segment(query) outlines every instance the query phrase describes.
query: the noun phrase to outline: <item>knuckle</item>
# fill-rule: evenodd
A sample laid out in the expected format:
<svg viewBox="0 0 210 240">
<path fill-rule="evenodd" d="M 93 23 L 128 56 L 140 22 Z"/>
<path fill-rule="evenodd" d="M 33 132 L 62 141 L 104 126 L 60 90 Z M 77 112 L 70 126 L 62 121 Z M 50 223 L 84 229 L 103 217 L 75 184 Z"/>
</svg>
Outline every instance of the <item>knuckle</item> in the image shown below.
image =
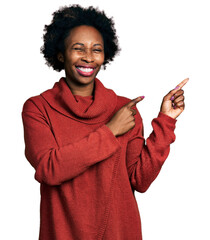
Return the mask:
<svg viewBox="0 0 210 240">
<path fill-rule="evenodd" d="M 135 123 L 135 117 L 132 115 L 131 114 L 130 121 L 133 122 L 134 121 Z"/>
<path fill-rule="evenodd" d="M 122 112 L 125 113 L 129 112 L 128 111 L 128 107 L 124 107 Z"/>
<path fill-rule="evenodd" d="M 131 123 L 130 121 L 131 125 L 135 125 L 135 119 L 132 119 Z"/>
<path fill-rule="evenodd" d="M 177 106 L 180 107 L 184 106 L 184 102 L 182 101 L 181 101 L 177 103 Z"/>
<path fill-rule="evenodd" d="M 127 116 L 130 116 L 128 117 L 132 116 L 132 112 L 131 111 L 128 111 L 126 112 Z"/>
</svg>

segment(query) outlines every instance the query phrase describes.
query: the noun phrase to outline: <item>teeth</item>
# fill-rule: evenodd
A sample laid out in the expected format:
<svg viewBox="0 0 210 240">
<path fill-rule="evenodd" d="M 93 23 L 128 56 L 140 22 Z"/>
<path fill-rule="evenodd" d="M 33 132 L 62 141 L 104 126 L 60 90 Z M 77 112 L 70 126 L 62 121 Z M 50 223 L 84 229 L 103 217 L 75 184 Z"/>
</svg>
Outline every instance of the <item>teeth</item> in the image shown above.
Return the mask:
<svg viewBox="0 0 210 240">
<path fill-rule="evenodd" d="M 89 68 L 77 67 L 78 69 L 84 72 L 92 72 L 93 70 L 93 68 Z"/>
</svg>

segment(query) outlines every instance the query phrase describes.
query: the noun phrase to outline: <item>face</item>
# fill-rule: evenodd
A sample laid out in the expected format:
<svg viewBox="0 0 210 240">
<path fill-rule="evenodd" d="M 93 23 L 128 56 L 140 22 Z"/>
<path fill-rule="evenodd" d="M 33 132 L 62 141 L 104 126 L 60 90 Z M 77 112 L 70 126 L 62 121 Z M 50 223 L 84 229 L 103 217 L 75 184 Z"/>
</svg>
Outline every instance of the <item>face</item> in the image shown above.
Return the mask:
<svg viewBox="0 0 210 240">
<path fill-rule="evenodd" d="M 58 59 L 64 62 L 64 66 L 67 80 L 71 82 L 75 85 L 86 85 L 94 82 L 94 80 L 102 65 L 104 61 L 104 45 L 102 36 L 98 30 L 91 26 L 82 25 L 72 29 L 69 35 L 65 40 L 65 55 L 59 54 Z"/>
</svg>

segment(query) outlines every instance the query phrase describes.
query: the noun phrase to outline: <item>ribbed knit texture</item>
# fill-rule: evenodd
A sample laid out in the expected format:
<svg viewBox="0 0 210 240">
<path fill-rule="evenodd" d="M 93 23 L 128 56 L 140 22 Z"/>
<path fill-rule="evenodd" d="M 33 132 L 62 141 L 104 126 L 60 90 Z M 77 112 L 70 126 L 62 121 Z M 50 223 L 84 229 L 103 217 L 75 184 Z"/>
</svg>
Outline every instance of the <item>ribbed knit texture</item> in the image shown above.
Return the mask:
<svg viewBox="0 0 210 240">
<path fill-rule="evenodd" d="M 95 78 L 93 96 L 83 96 L 73 95 L 64 78 L 61 78 L 52 89 L 48 90 L 37 96 L 29 98 L 24 104 L 22 114 L 24 128 L 25 146 L 25 155 L 35 170 L 35 179 L 41 183 L 40 228 L 40 240 L 142 240 L 140 215 L 133 191 L 145 192 L 157 176 L 163 164 L 169 153 L 170 144 L 175 140 L 174 132 L 176 120 L 161 113 L 152 121 L 153 131 L 146 141 L 142 135 L 142 119 L 136 107 L 137 113 L 135 117 L 136 124 L 134 128 L 123 135 L 115 137 L 106 124 L 120 108 L 131 100 L 117 95 L 113 91 L 104 87 L 100 80 Z"/>
<path fill-rule="evenodd" d="M 94 87 L 94 97 L 93 95 L 94 101 L 93 105 L 87 109 L 83 109 L 87 106 L 84 104 L 83 106 L 83 101 L 75 102 L 75 98 L 67 86 L 64 78 L 61 78 L 59 82 L 55 83 L 53 90 L 48 90 L 40 95 L 48 102 L 51 107 L 56 109 L 65 115 L 69 116 L 77 120 L 90 124 L 98 123 L 107 120 L 115 109 L 117 102 L 117 95 L 110 89 L 106 89 L 100 81 L 96 77 Z M 83 100 L 85 101 L 86 96 Z"/>
</svg>

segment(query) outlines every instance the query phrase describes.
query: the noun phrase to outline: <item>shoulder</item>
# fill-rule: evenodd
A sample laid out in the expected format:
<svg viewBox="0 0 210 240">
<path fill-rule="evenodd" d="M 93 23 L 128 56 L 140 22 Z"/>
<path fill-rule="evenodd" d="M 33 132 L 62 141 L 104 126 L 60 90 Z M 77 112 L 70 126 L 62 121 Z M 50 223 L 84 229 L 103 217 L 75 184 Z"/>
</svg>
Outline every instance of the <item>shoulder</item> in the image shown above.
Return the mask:
<svg viewBox="0 0 210 240">
<path fill-rule="evenodd" d="M 23 112 L 27 111 L 32 112 L 36 112 L 38 111 L 43 112 L 46 107 L 47 103 L 43 97 L 42 95 L 48 92 L 52 92 L 53 90 L 53 88 L 51 88 L 43 91 L 39 94 L 32 96 L 25 100 L 24 104 L 23 102 L 23 106 L 22 110 Z"/>
<path fill-rule="evenodd" d="M 30 112 L 36 111 L 38 110 L 42 112 L 46 107 L 47 103 L 45 99 L 44 100 L 43 95 L 48 94 L 50 94 L 54 92 L 54 87 L 56 83 L 55 83 L 53 87 L 53 88 L 48 89 L 42 92 L 38 95 L 33 96 L 29 98 L 25 101 L 23 105 L 23 109 L 21 110 L 26 111 L 32 111 Z"/>
<path fill-rule="evenodd" d="M 43 105 L 43 101 L 41 95 L 36 95 L 38 96 L 33 96 L 29 98 L 24 102 L 22 110 L 24 112 L 37 112 L 37 110 L 40 110 L 40 112 L 42 107 L 41 106 Z"/>
</svg>

